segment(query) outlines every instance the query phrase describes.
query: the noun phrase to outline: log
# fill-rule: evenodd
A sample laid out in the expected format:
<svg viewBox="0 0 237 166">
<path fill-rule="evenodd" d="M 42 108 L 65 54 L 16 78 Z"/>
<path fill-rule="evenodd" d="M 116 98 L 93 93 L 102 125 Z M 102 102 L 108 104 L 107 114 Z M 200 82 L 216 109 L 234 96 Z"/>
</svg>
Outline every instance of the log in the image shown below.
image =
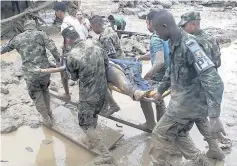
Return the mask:
<svg viewBox="0 0 237 166">
<path fill-rule="evenodd" d="M 33 9 L 30 9 L 19 14 L 8 18 L 3 20 L 1 20 L 1 24 L 3 24 L 9 22 L 14 21 L 14 20 L 24 16 L 25 15 L 29 13 L 33 13 L 38 11 L 52 4 L 53 3 L 55 2 L 53 1 L 48 1 L 44 3 L 38 7 Z"/>
</svg>

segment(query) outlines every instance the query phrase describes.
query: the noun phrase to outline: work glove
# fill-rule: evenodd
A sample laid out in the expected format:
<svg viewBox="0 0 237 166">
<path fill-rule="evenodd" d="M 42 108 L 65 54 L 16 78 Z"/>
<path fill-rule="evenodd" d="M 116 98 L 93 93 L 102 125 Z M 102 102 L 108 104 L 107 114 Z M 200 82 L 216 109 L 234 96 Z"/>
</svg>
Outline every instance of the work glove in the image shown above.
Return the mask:
<svg viewBox="0 0 237 166">
<path fill-rule="evenodd" d="M 222 135 L 226 136 L 226 132 L 225 131 L 222 123 L 220 119 L 219 118 L 219 117 L 215 118 L 209 118 L 210 120 L 210 131 L 214 139 L 218 139 L 220 136 L 220 135 L 224 134 Z"/>
</svg>

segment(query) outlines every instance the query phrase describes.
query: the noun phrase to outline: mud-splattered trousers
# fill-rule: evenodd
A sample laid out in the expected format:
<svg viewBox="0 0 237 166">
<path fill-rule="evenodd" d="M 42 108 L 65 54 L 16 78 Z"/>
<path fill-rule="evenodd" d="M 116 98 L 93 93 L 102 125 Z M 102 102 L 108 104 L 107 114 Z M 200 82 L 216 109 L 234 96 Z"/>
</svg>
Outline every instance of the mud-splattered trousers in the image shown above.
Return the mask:
<svg viewBox="0 0 237 166">
<path fill-rule="evenodd" d="M 48 73 L 47 75 L 39 77 L 35 79 L 26 79 L 26 82 L 29 95 L 31 99 L 32 99 L 37 110 L 43 117 L 47 117 L 47 116 L 52 114 L 50 107 L 50 96 L 48 86 L 49 88 L 50 82 L 50 76 Z"/>
<path fill-rule="evenodd" d="M 211 67 L 198 75 L 193 65 L 193 60 L 189 50 L 186 45 L 186 41 L 190 39 L 196 40 L 193 36 L 189 35 L 185 32 L 181 31 L 178 38 L 170 44 L 170 65 L 163 79 L 158 88 L 158 92 L 161 94 L 170 87 L 171 89 L 171 99 L 164 115 L 153 130 L 152 143 L 150 154 L 152 161 L 155 166 L 164 166 L 170 162 L 170 154 L 173 147 L 177 147 L 185 158 L 194 161 L 198 161 L 200 158 L 200 151 L 195 146 L 189 135 L 189 132 L 196 121 L 199 125 L 200 131 L 206 135 L 206 139 L 208 139 L 208 133 L 209 127 L 207 123 L 207 116 L 212 118 L 219 117 L 220 113 L 220 104 L 222 99 L 223 89 L 223 83 L 215 68 Z M 203 50 L 208 49 L 208 46 L 202 46 Z"/>
</svg>

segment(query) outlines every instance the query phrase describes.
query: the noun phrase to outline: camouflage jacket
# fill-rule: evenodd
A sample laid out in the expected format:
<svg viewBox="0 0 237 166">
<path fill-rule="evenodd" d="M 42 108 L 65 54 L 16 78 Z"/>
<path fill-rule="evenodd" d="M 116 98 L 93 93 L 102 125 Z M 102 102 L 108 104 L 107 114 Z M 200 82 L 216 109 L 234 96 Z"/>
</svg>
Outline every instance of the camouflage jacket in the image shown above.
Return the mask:
<svg viewBox="0 0 237 166">
<path fill-rule="evenodd" d="M 170 62 L 169 67 L 166 72 L 160 85 L 158 88 L 158 92 L 162 94 L 166 90 L 171 86 L 171 99 L 168 107 L 167 114 L 181 120 L 184 118 L 196 118 L 202 116 L 219 117 L 220 113 L 220 105 L 222 100 L 223 90 L 224 89 L 222 80 L 214 67 L 210 68 L 207 70 L 197 75 L 193 62 L 193 57 L 190 51 L 186 45 L 186 41 L 190 39 L 195 39 L 195 37 L 181 30 L 179 37 L 175 40 L 170 42 Z M 208 52 L 210 48 L 208 44 L 203 47 L 204 52 Z"/>
<path fill-rule="evenodd" d="M 99 39 L 100 43 L 104 46 L 104 48 L 106 51 L 109 58 L 117 59 L 124 58 L 125 56 L 123 51 L 122 51 L 119 38 L 117 34 L 112 28 L 108 27 L 106 27 L 102 33 L 100 35 Z"/>
<path fill-rule="evenodd" d="M 86 41 L 78 41 L 73 47 L 71 51 L 67 53 L 67 68 L 71 75 L 71 80 L 75 80 L 79 79 L 79 100 L 82 101 L 99 101 L 103 98 L 104 98 L 107 91 L 107 85 L 106 72 L 105 70 L 107 61 L 109 60 L 103 55 L 106 55 L 105 51 L 100 47 L 102 47 L 100 43 L 91 39 L 87 39 Z"/>
<path fill-rule="evenodd" d="M 221 59 L 220 55 L 221 57 L 220 49 L 219 45 L 215 38 L 207 34 L 202 30 L 197 31 L 195 34 L 192 35 L 196 36 L 197 40 L 200 44 L 201 46 L 202 44 L 203 43 L 208 42 L 210 45 L 210 49 L 211 47 L 210 52 L 211 50 L 210 55 L 211 55 L 210 57 L 214 64 L 215 64 L 216 68 L 220 67 L 221 63 Z"/>
<path fill-rule="evenodd" d="M 15 49 L 20 53 L 22 60 L 22 71 L 23 69 L 25 79 L 34 79 L 48 74 L 45 74 L 36 72 L 37 69 L 42 68 L 48 68 L 50 65 L 47 56 L 46 52 L 46 48 L 50 51 L 58 63 L 60 60 L 60 55 L 54 43 L 48 36 L 45 32 L 41 31 L 33 30 L 26 30 L 26 31 L 18 35 L 8 42 L 1 51 L 1 54 L 11 51 Z"/>
</svg>

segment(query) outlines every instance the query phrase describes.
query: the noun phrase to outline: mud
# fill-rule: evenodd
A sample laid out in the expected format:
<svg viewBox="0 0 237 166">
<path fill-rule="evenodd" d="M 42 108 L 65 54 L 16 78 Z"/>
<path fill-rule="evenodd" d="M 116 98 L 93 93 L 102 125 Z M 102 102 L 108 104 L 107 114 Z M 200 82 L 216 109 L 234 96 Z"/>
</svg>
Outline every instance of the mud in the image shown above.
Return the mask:
<svg viewBox="0 0 237 166">
<path fill-rule="evenodd" d="M 1 160 L 8 161 L 0 164 L 3 166 L 14 166 L 18 165 L 25 166 L 43 166 L 47 165 L 52 166 L 74 166 L 83 165 L 87 163 L 95 157 L 87 151 L 77 146 L 73 143 L 69 141 L 61 136 L 45 128 L 32 129 L 28 127 L 22 127 L 16 131 L 9 134 L 1 134 L 1 153 Z M 31 138 L 33 134 L 34 138 Z"/>
<path fill-rule="evenodd" d="M 45 128 L 41 128 L 40 115 L 35 109 L 26 89 L 25 81 L 22 76 L 17 76 L 14 71 L 19 71 L 20 55 L 15 51 L 1 56 L 1 87 L 8 89 L 9 93 L 1 93 L 1 99 L 7 100 L 7 105 L 1 115 L 1 133 L 15 131 L 9 134 L 2 134 L 2 143 L 1 150 L 5 153 L 1 153 L 1 160 L 6 160 L 10 162 L 1 164 L 10 165 L 63 165 L 72 166 L 77 165 L 74 163 L 84 164 L 93 158 L 87 152 L 68 142 L 64 139 L 49 130 L 45 133 Z M 230 38 L 232 43 L 222 48 L 222 65 L 219 71 L 225 84 L 225 91 L 223 100 L 221 117 L 228 133 L 227 137 L 231 139 L 232 146 L 229 150 L 225 160 L 227 166 L 236 166 L 237 160 L 236 158 L 237 154 L 237 126 L 236 122 L 237 116 L 237 67 L 237 47 L 236 32 L 237 28 L 236 11 L 232 10 L 224 11 L 219 8 L 209 8 L 201 6 L 192 6 L 179 4 L 173 6 L 169 9 L 174 15 L 177 22 L 180 20 L 180 15 L 188 11 L 197 10 L 201 12 L 202 21 L 201 26 L 204 28 L 210 28 L 214 35 L 227 36 Z M 112 152 L 120 165 L 139 166 L 149 166 L 149 158 L 147 154 L 149 147 L 149 143 L 148 134 L 124 125 L 116 123 L 110 120 L 104 120 L 102 123 L 124 134 L 124 140 L 120 142 Z M 143 123 L 145 120 L 139 103 L 133 101 L 127 96 L 114 92 L 113 94 L 121 109 L 116 115 L 117 116 L 135 123 Z M 87 12 L 92 11 L 96 14 L 107 15 L 116 9 L 118 5 L 109 1 L 83 1 L 82 7 Z M 127 22 L 126 30 L 145 33 L 149 33 L 146 27 L 145 20 L 141 20 L 136 16 L 123 16 Z M 196 144 L 202 151 L 206 151 L 206 142 L 202 141 L 203 137 L 199 133 L 195 127 L 190 133 Z M 59 92 L 63 92 L 59 74 L 53 74 L 51 78 L 51 83 L 50 88 Z M 50 37 L 55 41 L 58 48 L 61 48 L 62 39 L 57 31 Z M 69 88 L 73 98 L 78 101 L 78 86 L 77 84 Z M 52 98 L 52 109 L 61 104 L 76 111 L 75 108 L 65 103 L 56 101 Z M 143 75 L 149 70 L 150 64 L 144 62 Z M 53 142 L 46 145 L 41 141 L 46 139 Z M 25 150 L 26 146 L 32 148 L 33 152 L 29 152 Z M 166 104 L 170 101 L 168 96 L 165 100 Z M 19 127 L 22 126 L 29 126 L 32 128 L 26 127 Z M 7 41 L 1 41 L 2 44 Z M 87 161 L 80 161 L 83 159 Z"/>
</svg>

